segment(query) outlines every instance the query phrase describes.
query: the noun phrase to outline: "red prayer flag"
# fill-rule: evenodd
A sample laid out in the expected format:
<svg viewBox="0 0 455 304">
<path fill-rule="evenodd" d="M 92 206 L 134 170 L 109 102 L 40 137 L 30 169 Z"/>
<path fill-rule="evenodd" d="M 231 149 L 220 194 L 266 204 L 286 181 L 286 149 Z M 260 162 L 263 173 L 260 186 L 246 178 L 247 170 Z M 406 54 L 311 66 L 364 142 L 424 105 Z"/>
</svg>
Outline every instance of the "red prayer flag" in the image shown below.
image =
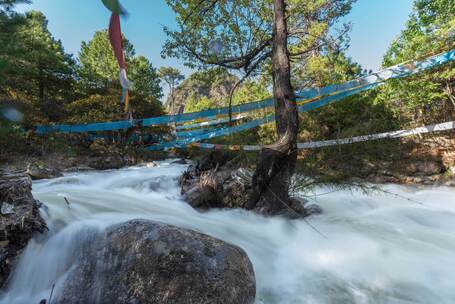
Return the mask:
<svg viewBox="0 0 455 304">
<path fill-rule="evenodd" d="M 113 49 L 119 65 L 121 69 L 126 69 L 125 59 L 123 49 L 122 42 L 122 38 L 120 22 L 120 17 L 114 13 L 113 13 L 110 20 L 109 32 L 109 36 L 111 44 Z"/>
</svg>

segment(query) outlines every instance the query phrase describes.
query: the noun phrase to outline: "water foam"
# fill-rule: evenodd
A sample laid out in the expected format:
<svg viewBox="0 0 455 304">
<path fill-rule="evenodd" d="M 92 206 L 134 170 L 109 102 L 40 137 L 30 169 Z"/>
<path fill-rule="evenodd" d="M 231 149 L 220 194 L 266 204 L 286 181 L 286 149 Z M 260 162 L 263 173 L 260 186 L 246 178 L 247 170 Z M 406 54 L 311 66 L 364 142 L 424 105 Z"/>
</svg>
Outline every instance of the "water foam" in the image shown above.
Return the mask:
<svg viewBox="0 0 455 304">
<path fill-rule="evenodd" d="M 34 195 L 45 204 L 43 214 L 50 228 L 49 235 L 31 242 L 23 254 L 5 293 L 0 299 L 0 304 L 23 304 L 38 303 L 41 298 L 48 298 L 53 283 L 57 294 L 82 245 L 90 241 L 97 232 L 113 224 L 136 218 L 150 219 L 196 230 L 235 244 L 245 249 L 254 265 L 258 287 L 257 303 L 306 303 L 310 304 L 341 303 L 385 303 L 389 304 L 414 303 L 455 303 L 455 233 L 455 191 L 448 188 L 424 188 L 386 186 L 387 190 L 420 201 L 422 205 L 383 193 L 367 195 L 359 192 L 341 191 L 313 198 L 324 208 L 324 214 L 309 219 L 327 238 L 317 233 L 304 221 L 290 221 L 280 218 L 264 218 L 242 210 L 197 212 L 181 200 L 177 179 L 186 166 L 163 162 L 156 168 L 137 167 L 113 171 L 70 174 L 61 178 L 34 183 Z M 318 193 L 325 193 L 328 189 L 318 189 Z"/>
</svg>

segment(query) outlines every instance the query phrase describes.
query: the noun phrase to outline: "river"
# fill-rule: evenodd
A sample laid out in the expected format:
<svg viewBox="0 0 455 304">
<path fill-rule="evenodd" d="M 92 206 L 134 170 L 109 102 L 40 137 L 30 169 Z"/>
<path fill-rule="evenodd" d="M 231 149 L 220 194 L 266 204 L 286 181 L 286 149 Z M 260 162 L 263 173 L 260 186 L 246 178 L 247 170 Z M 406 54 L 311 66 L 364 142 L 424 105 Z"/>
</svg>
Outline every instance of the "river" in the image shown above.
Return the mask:
<svg viewBox="0 0 455 304">
<path fill-rule="evenodd" d="M 156 168 L 135 167 L 112 171 L 73 173 L 57 179 L 40 181 L 33 184 L 33 195 L 45 204 L 41 211 L 50 229 L 47 236 L 32 241 L 24 252 L 5 293 L 0 297 L 0 304 L 38 304 L 41 299 L 48 298 L 53 285 L 57 294 L 67 272 L 72 268 L 79 245 L 88 240 L 94 231 L 101 230 L 110 225 L 138 218 L 150 219 L 196 230 L 240 246 L 247 252 L 253 264 L 257 281 L 257 303 L 339 304 L 344 303 L 368 304 L 372 303 L 397 304 L 413 303 L 432 304 L 455 303 L 455 190 L 441 187 L 421 188 L 388 185 L 385 189 L 402 197 L 380 192 L 367 195 L 361 192 L 339 191 L 327 194 L 327 189 L 317 189 L 313 198 L 324 210 L 323 214 L 304 220 L 291 221 L 280 218 L 266 218 L 241 210 L 197 212 L 182 201 L 176 180 L 187 166 L 160 162 Z"/>
</svg>

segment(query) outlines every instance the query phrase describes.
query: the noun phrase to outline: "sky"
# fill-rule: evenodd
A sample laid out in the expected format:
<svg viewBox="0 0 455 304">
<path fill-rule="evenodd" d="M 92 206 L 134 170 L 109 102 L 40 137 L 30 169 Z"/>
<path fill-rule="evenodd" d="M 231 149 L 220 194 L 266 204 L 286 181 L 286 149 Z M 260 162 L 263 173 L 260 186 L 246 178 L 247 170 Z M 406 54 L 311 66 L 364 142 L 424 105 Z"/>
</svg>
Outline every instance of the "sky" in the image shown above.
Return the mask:
<svg viewBox="0 0 455 304">
<path fill-rule="evenodd" d="M 357 0 L 350 14 L 344 20 L 352 23 L 351 40 L 350 47 L 347 52 L 353 59 L 367 69 L 377 70 L 381 65 L 382 57 L 392 41 L 396 38 L 404 27 L 412 8 L 412 0 Z M 101 0 L 33 0 L 32 5 L 19 5 L 17 10 L 23 12 L 30 10 L 38 10 L 43 12 L 49 20 L 49 29 L 56 38 L 61 40 L 67 52 L 77 55 L 82 41 L 88 41 L 97 30 L 107 28 L 109 21 L 110 13 L 103 5 Z M 162 59 L 160 53 L 166 37 L 162 26 L 172 27 L 176 25 L 174 12 L 166 5 L 165 0 L 121 0 L 122 4 L 129 11 L 129 16 L 126 20 L 122 20 L 122 30 L 127 38 L 132 42 L 138 55 L 143 55 L 149 59 L 155 67 L 172 66 L 179 69 L 187 76 L 192 72 L 176 59 Z M 167 96 L 167 89 L 163 91 Z"/>
</svg>

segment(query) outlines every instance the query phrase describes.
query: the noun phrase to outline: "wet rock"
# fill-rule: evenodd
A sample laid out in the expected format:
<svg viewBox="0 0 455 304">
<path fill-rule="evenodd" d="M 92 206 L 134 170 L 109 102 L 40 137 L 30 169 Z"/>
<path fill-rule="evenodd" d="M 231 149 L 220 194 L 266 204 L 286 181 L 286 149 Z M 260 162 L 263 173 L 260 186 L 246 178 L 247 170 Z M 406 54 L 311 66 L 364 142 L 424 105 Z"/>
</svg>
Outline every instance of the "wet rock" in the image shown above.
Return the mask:
<svg viewBox="0 0 455 304">
<path fill-rule="evenodd" d="M 184 200 L 194 208 L 205 210 L 216 208 L 229 208 L 227 209 L 240 208 L 247 209 L 252 189 L 252 183 L 253 171 L 239 167 L 236 159 L 227 160 L 223 154 L 210 154 L 193 166 L 189 166 L 188 170 L 182 175 L 180 180 L 181 190 Z M 299 200 L 298 204 L 292 201 L 287 204 L 283 204 L 282 209 L 273 214 L 268 214 L 265 202 L 262 204 L 257 204 L 253 211 L 266 215 L 278 215 L 285 216 L 289 218 L 300 218 L 308 216 L 315 213 L 321 213 L 314 206 L 307 211 L 304 200 Z"/>
<path fill-rule="evenodd" d="M 226 153 L 222 151 L 217 150 L 204 156 L 202 159 L 198 160 L 195 166 L 194 170 L 197 172 L 202 172 L 212 170 L 216 170 L 216 169 L 225 165 L 231 160 L 232 160 L 232 155 L 228 153 Z"/>
<path fill-rule="evenodd" d="M 26 173 L 34 180 L 47 179 L 62 177 L 63 175 L 60 171 L 54 168 L 50 168 L 45 166 L 44 164 L 37 162 L 33 163 L 28 164 Z"/>
<path fill-rule="evenodd" d="M 89 150 L 92 152 L 87 162 L 89 167 L 91 167 L 97 170 L 103 170 L 118 169 L 123 167 L 128 164 L 127 160 L 122 157 L 122 152 L 120 148 L 114 145 L 109 144 L 103 139 L 97 139 L 90 145 Z"/>
<path fill-rule="evenodd" d="M 223 180 L 219 178 L 219 174 L 213 171 L 204 172 L 196 176 L 188 172 L 191 176 L 185 181 L 182 180 L 182 194 L 184 195 L 184 199 L 194 208 L 206 209 L 215 208 L 223 208 Z"/>
<path fill-rule="evenodd" d="M 149 168 L 153 168 L 159 166 L 154 162 L 149 162 L 145 164 L 145 167 Z"/>
<path fill-rule="evenodd" d="M 188 163 L 187 162 L 185 159 L 179 159 L 174 161 L 170 164 L 180 164 L 184 165 Z"/>
<path fill-rule="evenodd" d="M 408 171 L 411 175 L 418 176 L 427 176 L 436 175 L 441 173 L 445 171 L 444 165 L 439 161 L 427 160 L 425 161 L 420 161 L 412 163 L 407 167 Z"/>
<path fill-rule="evenodd" d="M 78 166 L 70 167 L 65 169 L 64 172 L 78 172 L 89 171 L 96 170 L 93 168 L 88 166 L 80 165 Z"/>
<path fill-rule="evenodd" d="M 224 169 L 217 171 L 212 170 L 203 172 L 198 174 L 194 171 L 188 170 L 181 178 L 182 193 L 185 199 L 192 207 L 201 209 L 220 208 L 242 208 L 246 207 L 251 189 L 252 176 L 252 172 L 246 169 Z"/>
<path fill-rule="evenodd" d="M 89 167 L 93 168 L 97 170 L 102 170 L 119 169 L 125 166 L 125 162 L 123 158 L 119 155 L 104 155 L 106 156 L 102 156 L 94 157 L 90 158 L 88 163 Z"/>
<path fill-rule="evenodd" d="M 0 171 L 0 202 L 1 206 L 0 219 L 0 286 L 4 285 L 21 252 L 26 246 L 29 240 L 37 233 L 41 233 L 45 231 L 47 227 L 39 212 L 40 203 L 34 199 L 31 193 L 31 187 L 32 183 L 30 177 L 24 172 Z"/>
<path fill-rule="evenodd" d="M 96 139 L 90 144 L 89 149 L 94 155 L 100 155 L 108 153 L 108 147 L 104 139 Z"/>
<path fill-rule="evenodd" d="M 189 230 L 145 220 L 136 220 L 111 227 L 108 231 L 92 244 L 85 254 L 81 255 L 79 263 L 70 273 L 55 303 L 67 304 L 84 303 L 97 303 L 186 304 L 223 303 L 244 304 L 253 303 L 255 298 L 255 278 L 251 263 L 242 249 L 211 237 Z"/>
</svg>

